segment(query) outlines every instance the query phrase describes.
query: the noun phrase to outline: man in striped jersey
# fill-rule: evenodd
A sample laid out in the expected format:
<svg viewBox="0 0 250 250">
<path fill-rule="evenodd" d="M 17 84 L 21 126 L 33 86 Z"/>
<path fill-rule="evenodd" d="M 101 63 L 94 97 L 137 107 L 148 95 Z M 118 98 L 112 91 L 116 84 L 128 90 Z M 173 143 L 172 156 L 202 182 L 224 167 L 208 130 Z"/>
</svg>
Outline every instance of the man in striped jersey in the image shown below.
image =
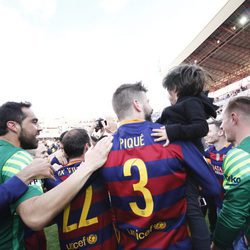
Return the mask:
<svg viewBox="0 0 250 250">
<path fill-rule="evenodd" d="M 212 167 L 221 186 L 223 187 L 223 183 L 224 177 L 222 167 L 223 161 L 226 156 L 227 152 L 232 149 L 232 144 L 227 142 L 224 131 L 221 127 L 222 120 L 213 120 L 209 122 L 209 131 L 206 137 L 205 136 L 206 143 L 210 145 L 205 151 L 205 157 L 207 161 Z M 217 210 L 221 208 L 222 203 L 224 195 L 224 191 L 222 187 L 221 198 L 217 200 L 206 197 L 208 214 L 209 223 L 211 235 L 213 235 L 217 218 Z"/>
<path fill-rule="evenodd" d="M 56 217 L 55 222 L 58 224 L 59 238 L 61 249 L 76 249 L 81 250 L 85 249 L 102 250 L 115 250 L 117 245 L 114 231 L 112 221 L 110 205 L 108 192 L 105 188 L 104 183 L 100 175 L 99 171 L 96 171 L 89 179 L 82 189 L 77 195 L 60 214 Z M 62 140 L 62 144 L 69 161 L 68 164 L 62 165 L 55 173 L 56 182 L 48 179 L 45 180 L 45 187 L 49 190 L 55 187 L 60 183 L 64 181 L 74 173 L 85 159 L 85 154 L 90 146 L 90 137 L 85 129 L 72 129 L 65 134 Z"/>
<path fill-rule="evenodd" d="M 223 169 L 225 178 L 223 184 L 225 191 L 225 193 L 222 210 L 218 218 L 214 235 L 214 243 L 212 247 L 213 250 L 230 248 L 233 242 L 242 230 L 245 233 L 246 239 L 249 243 L 250 233 L 250 153 L 250 97 L 241 96 L 230 100 L 224 110 L 222 117 L 222 127 L 225 132 L 226 137 L 229 142 L 233 143 L 236 147 L 229 151 L 223 163 Z"/>
<path fill-rule="evenodd" d="M 155 142 L 151 135 L 152 129 L 161 127 L 161 125 L 150 121 L 152 110 L 146 95 L 147 90 L 140 82 L 133 84 L 125 84 L 120 86 L 115 92 L 113 96 L 113 108 L 117 115 L 120 122 L 120 126 L 114 134 L 113 146 L 107 161 L 101 171 L 109 189 L 111 197 L 113 217 L 117 230 L 119 245 L 118 249 L 128 250 L 129 249 L 137 249 L 158 250 L 162 249 L 175 250 L 192 250 L 188 229 L 186 214 L 187 210 L 186 187 L 186 181 L 187 171 L 193 172 L 198 183 L 211 195 L 219 195 L 220 188 L 213 171 L 206 163 L 203 157 L 193 144 L 188 142 L 177 141 L 172 143 L 167 147 L 163 147 L 163 143 Z"/>
<path fill-rule="evenodd" d="M 8 211 L 1 215 L 0 232 L 0 249 L 24 249 L 23 234 L 23 226 L 20 217 L 27 226 L 34 230 L 40 230 L 52 220 L 74 197 L 82 187 L 93 172 L 104 164 L 108 153 L 112 145 L 112 137 L 104 139 L 97 143 L 94 149 L 90 149 L 85 155 L 85 162 L 69 178 L 52 190 L 44 194 L 42 192 L 40 181 L 34 180 L 29 186 L 29 188 L 25 194 L 9 207 Z M 0 107 L 0 184 L 5 182 L 10 178 L 32 162 L 32 157 L 25 149 L 32 149 L 37 147 L 38 142 L 36 137 L 41 130 L 37 118 L 30 108 L 31 103 L 25 103 L 7 102 Z M 51 164 L 47 163 L 49 169 Z"/>
</svg>

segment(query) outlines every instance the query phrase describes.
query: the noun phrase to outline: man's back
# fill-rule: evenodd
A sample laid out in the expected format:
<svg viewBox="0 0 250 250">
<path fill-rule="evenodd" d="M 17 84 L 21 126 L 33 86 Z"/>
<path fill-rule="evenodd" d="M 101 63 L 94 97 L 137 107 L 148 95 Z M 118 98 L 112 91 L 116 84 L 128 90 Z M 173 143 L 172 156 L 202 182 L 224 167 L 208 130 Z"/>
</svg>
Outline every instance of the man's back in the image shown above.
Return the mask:
<svg viewBox="0 0 250 250">
<path fill-rule="evenodd" d="M 61 249 L 111 249 L 116 249 L 116 241 L 111 218 L 111 214 L 108 194 L 100 177 L 98 172 L 97 172 L 91 176 L 89 180 L 83 188 L 67 207 L 66 207 L 62 213 L 57 216 L 56 221 L 58 225 L 59 234 L 59 238 Z M 56 185 L 68 178 L 78 167 L 82 161 L 72 161 L 67 165 L 59 169 L 55 174 L 57 180 Z M 45 186 L 49 189 L 53 187 L 53 181 L 47 181 Z"/>
<path fill-rule="evenodd" d="M 166 149 L 160 144 L 154 142 L 150 135 L 153 128 L 159 128 L 160 125 L 145 121 L 131 121 L 127 124 L 123 124 L 114 135 L 113 146 L 112 150 L 102 171 L 104 177 L 111 195 L 111 199 L 114 212 L 114 218 L 119 232 L 120 246 L 126 249 L 183 249 L 187 250 L 192 248 L 189 237 L 186 220 L 186 191 L 185 187 L 186 173 L 186 167 L 194 171 L 197 176 L 198 181 L 208 190 L 210 184 L 214 185 L 214 189 L 210 191 L 218 195 L 219 189 L 217 182 L 213 173 L 207 166 L 198 150 L 192 144 L 179 142 L 169 145 Z"/>
</svg>

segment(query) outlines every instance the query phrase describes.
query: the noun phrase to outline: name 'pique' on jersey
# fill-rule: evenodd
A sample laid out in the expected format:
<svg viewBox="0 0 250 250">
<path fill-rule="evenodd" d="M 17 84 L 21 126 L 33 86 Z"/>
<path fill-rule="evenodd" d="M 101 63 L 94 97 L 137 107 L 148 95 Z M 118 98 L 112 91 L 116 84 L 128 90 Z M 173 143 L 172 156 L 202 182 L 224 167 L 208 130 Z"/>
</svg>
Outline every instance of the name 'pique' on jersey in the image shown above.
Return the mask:
<svg viewBox="0 0 250 250">
<path fill-rule="evenodd" d="M 185 183 L 187 169 L 193 172 L 198 182 L 203 188 L 208 195 L 220 195 L 220 187 L 213 172 L 206 163 L 203 157 L 192 143 L 178 141 L 165 148 L 159 143 L 155 143 L 153 138 L 150 136 L 153 128 L 160 128 L 162 125 L 146 121 L 129 121 L 121 126 L 114 135 L 113 145 L 107 161 L 101 171 L 110 193 L 114 216 L 114 221 L 117 228 L 117 232 L 119 244 L 119 249 L 181 249 L 185 250 L 192 249 L 186 219 L 186 211 L 187 207 Z"/>
</svg>

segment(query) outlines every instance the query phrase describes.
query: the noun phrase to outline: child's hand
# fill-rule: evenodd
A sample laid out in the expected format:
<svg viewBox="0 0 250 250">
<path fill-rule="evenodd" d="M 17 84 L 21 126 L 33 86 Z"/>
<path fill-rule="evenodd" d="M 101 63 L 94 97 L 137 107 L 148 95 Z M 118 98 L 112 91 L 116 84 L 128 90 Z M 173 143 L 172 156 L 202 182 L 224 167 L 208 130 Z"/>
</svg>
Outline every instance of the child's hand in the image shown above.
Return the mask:
<svg viewBox="0 0 250 250">
<path fill-rule="evenodd" d="M 153 140 L 156 142 L 166 140 L 166 142 L 163 146 L 165 147 L 168 146 L 169 142 L 168 137 L 166 132 L 165 127 L 161 127 L 160 129 L 153 129 L 152 132 L 154 133 L 151 133 L 151 136 L 155 137 L 159 137 Z"/>
</svg>

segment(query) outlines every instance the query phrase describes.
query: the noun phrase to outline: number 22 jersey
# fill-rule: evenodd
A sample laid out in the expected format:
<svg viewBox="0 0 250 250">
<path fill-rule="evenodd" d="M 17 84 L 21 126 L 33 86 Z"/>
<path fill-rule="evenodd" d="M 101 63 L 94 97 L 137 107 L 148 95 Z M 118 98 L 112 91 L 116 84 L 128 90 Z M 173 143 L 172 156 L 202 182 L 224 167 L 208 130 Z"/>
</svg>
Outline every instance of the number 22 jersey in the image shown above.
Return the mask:
<svg viewBox="0 0 250 250">
<path fill-rule="evenodd" d="M 98 171 L 92 175 L 84 186 L 74 199 L 68 204 L 62 213 L 58 215 L 55 222 L 57 223 L 59 232 L 59 238 L 61 249 L 71 250 L 76 249 L 107 250 L 105 249 L 113 250 L 117 249 L 117 242 L 112 223 L 109 197 L 106 189 Z M 61 168 L 55 173 L 56 181 L 47 180 L 45 187 L 49 189 L 68 178 L 78 167 L 82 161 L 73 161 Z"/>
</svg>

